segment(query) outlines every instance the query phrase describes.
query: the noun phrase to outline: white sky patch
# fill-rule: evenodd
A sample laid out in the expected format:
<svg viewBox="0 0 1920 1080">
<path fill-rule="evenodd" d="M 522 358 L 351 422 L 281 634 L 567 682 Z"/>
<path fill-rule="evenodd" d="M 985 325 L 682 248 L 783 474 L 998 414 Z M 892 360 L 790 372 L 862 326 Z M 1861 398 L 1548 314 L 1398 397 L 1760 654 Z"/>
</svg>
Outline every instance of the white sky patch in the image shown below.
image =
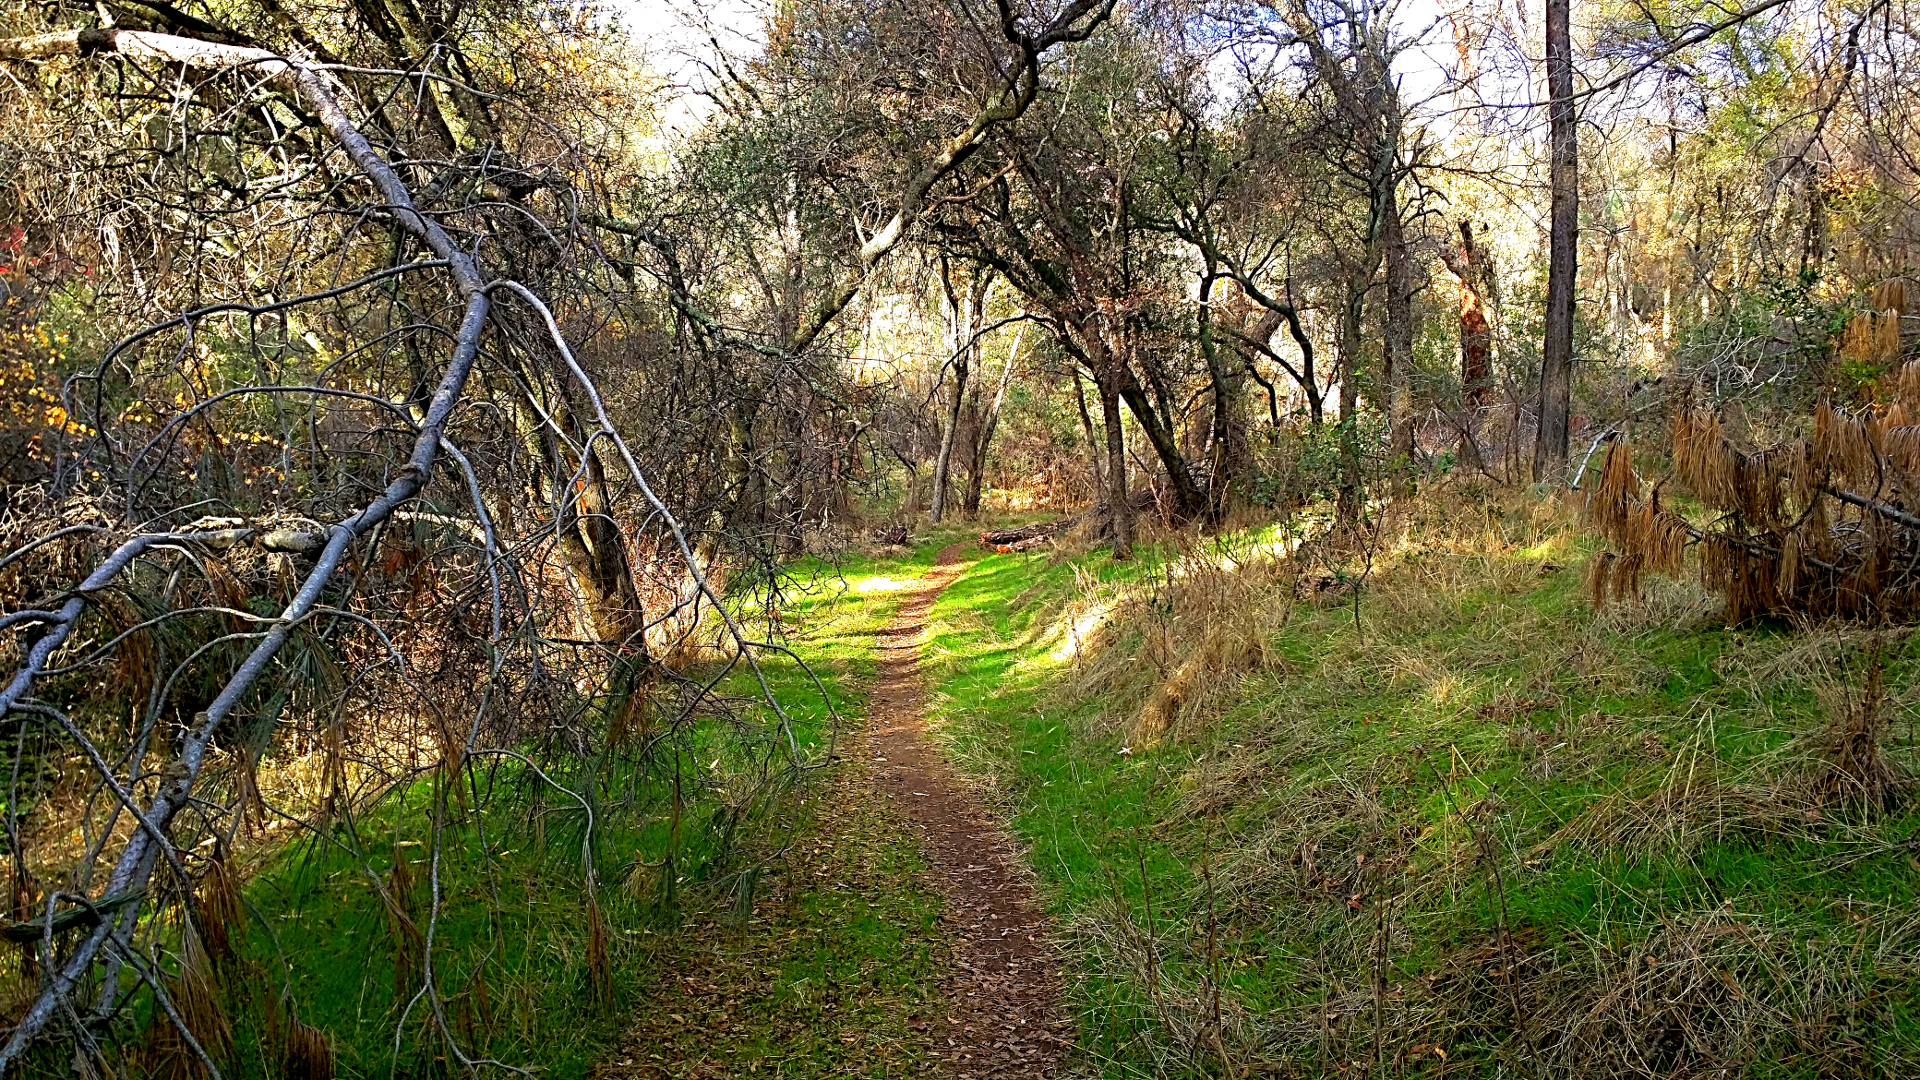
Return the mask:
<svg viewBox="0 0 1920 1080">
<path fill-rule="evenodd" d="M 622 22 L 651 67 L 672 87 L 662 121 L 668 138 L 682 137 L 701 127 L 715 107 L 706 93 L 714 78 L 715 41 L 725 53 L 736 57 L 753 55 L 764 43 L 765 0 L 607 0 L 607 9 Z M 1510 26 L 1530 38 L 1541 20 L 1537 10 L 1545 0 L 1402 0 L 1392 13 L 1398 33 L 1421 40 L 1400 54 L 1395 65 L 1403 103 L 1420 112 L 1448 114 L 1454 104 L 1447 94 L 1449 69 L 1458 63 L 1450 17 L 1466 16 L 1476 21 L 1507 16 Z"/>
<path fill-rule="evenodd" d="M 737 56 L 755 53 L 764 41 L 764 9 L 752 0 L 608 0 L 608 8 L 620 21 L 650 65 L 671 86 L 661 120 L 663 129 L 668 138 L 683 136 L 702 126 L 715 107 L 705 92 L 711 83 L 716 41 L 729 54 Z"/>
</svg>

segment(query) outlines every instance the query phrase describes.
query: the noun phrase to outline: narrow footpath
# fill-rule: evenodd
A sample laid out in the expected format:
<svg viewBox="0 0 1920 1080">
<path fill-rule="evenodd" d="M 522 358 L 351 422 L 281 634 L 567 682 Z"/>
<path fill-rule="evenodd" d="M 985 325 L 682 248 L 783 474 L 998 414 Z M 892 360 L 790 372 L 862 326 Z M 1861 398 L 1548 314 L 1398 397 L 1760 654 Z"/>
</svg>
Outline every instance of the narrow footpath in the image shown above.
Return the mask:
<svg viewBox="0 0 1920 1080">
<path fill-rule="evenodd" d="M 1047 935 L 1047 925 L 1021 859 L 975 790 L 962 780 L 926 737 L 925 688 L 919 662 L 928 615 L 939 594 L 961 573 L 958 556 L 964 545 L 956 544 L 940 552 L 934 567 L 905 598 L 890 625 L 880 633 L 878 671 L 862 739 L 875 787 L 918 828 L 930 877 L 945 899 L 942 917 L 954 935 L 954 974 L 943 998 L 950 1003 L 948 1015 L 937 1019 L 929 1033 L 948 1074 L 961 1078 L 1049 1078 L 1063 1075 L 1069 1034 L 1059 962 Z"/>
</svg>

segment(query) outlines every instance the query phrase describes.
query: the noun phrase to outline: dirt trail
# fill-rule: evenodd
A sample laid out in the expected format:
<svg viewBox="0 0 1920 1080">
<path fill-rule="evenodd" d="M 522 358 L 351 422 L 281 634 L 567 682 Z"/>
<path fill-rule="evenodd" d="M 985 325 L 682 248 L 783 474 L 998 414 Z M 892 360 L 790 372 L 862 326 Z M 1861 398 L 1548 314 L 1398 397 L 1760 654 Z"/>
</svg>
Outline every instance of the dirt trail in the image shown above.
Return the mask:
<svg viewBox="0 0 1920 1080">
<path fill-rule="evenodd" d="M 940 552 L 933 569 L 906 598 L 889 626 L 880 633 L 878 671 L 863 739 L 875 787 L 894 802 L 919 829 L 930 876 L 946 900 L 942 917 L 954 934 L 954 973 L 948 988 L 949 1014 L 936 1020 L 928 1033 L 949 1074 L 963 1078 L 1044 1078 L 1064 1074 L 1068 1027 L 1058 960 L 1047 938 L 1047 925 L 1019 858 L 982 801 L 927 740 L 924 725 L 925 689 L 918 660 L 928 614 L 938 595 L 960 574 L 958 543 Z"/>
</svg>

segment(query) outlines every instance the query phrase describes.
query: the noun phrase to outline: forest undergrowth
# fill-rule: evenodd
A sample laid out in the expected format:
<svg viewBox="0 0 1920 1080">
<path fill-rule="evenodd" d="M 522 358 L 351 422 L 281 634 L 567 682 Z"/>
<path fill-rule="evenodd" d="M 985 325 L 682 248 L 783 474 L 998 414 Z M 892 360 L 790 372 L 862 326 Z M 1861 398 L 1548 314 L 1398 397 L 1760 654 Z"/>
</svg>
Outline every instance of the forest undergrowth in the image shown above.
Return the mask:
<svg viewBox="0 0 1920 1080">
<path fill-rule="evenodd" d="M 1382 509 L 1374 536 L 1336 548 L 1265 526 L 1208 536 L 1165 534 L 1128 564 L 1094 553 L 990 554 L 976 561 L 935 607 L 930 655 L 939 737 L 991 790 L 1026 844 L 1074 959 L 1073 999 L 1087 1061 L 1104 1075 L 1904 1076 L 1920 1070 L 1920 817 L 1907 785 L 1920 763 L 1913 710 L 1918 639 L 1908 627 L 1829 623 L 1725 625 L 1719 600 L 1691 583 L 1648 577 L 1638 598 L 1594 610 L 1582 582 L 1592 544 L 1563 500 L 1452 484 Z"/>
<path fill-rule="evenodd" d="M 935 605 L 926 658 L 934 736 L 989 793 L 1025 846 L 1066 947 L 1081 1066 L 1098 1075 L 1902 1076 L 1920 1066 L 1920 813 L 1914 809 L 1916 638 L 1908 627 L 1829 622 L 1725 624 L 1720 601 L 1692 581 L 1646 576 L 1636 597 L 1592 605 L 1589 532 L 1563 499 L 1449 483 L 1376 509 L 1376 532 L 1335 544 L 1320 520 L 1242 523 L 1213 535 L 1164 531 L 1144 539 L 1130 563 L 1076 545 L 977 556 Z M 791 830 L 753 851 L 712 846 L 726 792 L 705 787 L 678 800 L 636 791 L 666 774 L 609 754 L 592 780 L 593 842 L 584 846 L 586 809 L 553 798 L 513 759 L 481 771 L 488 838 L 424 777 L 359 818 L 234 853 L 236 946 L 213 942 L 196 1024 L 245 1075 L 294 1072 L 256 1049 L 300 1044 L 273 1024 L 316 1031 L 336 1076 L 432 1075 L 449 1070 L 417 995 L 424 907 L 440 896 L 433 956 L 448 1025 L 468 1048 L 560 1077 L 907 1076 L 932 1068 L 927 1024 L 952 953 L 912 835 L 823 737 L 804 750 L 822 768 L 792 796 Z M 899 548 L 798 565 L 779 631 L 854 724 L 873 673 L 872 636 L 962 524 Z M 809 732 L 827 716 L 810 674 L 777 652 L 765 664 L 776 695 Z M 152 1021 L 154 1075 L 184 1058 Z M 432 860 L 436 805 L 455 808 Z M 586 908 L 585 860 L 598 880 L 597 915 Z M 736 702 L 752 696 L 744 678 L 720 686 Z M 299 783 L 298 762 L 262 783 Z"/>
<path fill-rule="evenodd" d="M 795 720 L 814 774 L 789 793 L 784 826 L 754 839 L 725 837 L 729 792 L 704 782 L 674 793 L 650 790 L 680 775 L 719 776 L 721 760 L 675 763 L 613 752 L 591 758 L 569 786 L 589 794 L 590 808 L 566 801 L 512 758 L 474 770 L 478 791 L 441 800 L 435 786 L 461 774 L 448 769 L 359 804 L 368 807 L 306 831 L 270 830 L 232 855 L 232 923 L 202 933 L 213 942 L 181 1000 L 199 1003 L 188 1025 L 240 1075 L 423 1076 L 460 1071 L 437 1046 L 432 1002 L 419 995 L 425 928 L 431 926 L 434 972 L 447 1022 L 469 1057 L 539 1064 L 541 1077 L 738 1075 L 887 1076 L 914 1072 L 925 1040 L 906 1020 L 925 1012 L 945 958 L 932 891 L 916 885 L 917 849 L 897 825 L 869 821 L 882 808 L 847 803 L 856 780 L 836 755 L 823 687 L 841 718 L 857 714 L 872 676 L 871 636 L 897 605 L 898 580 L 798 564 L 781 634 L 809 666 L 776 652 L 761 662 L 776 698 Z M 144 1069 L 151 1075 L 197 1075 L 189 1048 L 175 1044 L 163 1019 L 151 1018 Z M 737 708 L 756 709 L 751 675 L 736 672 L 717 687 Z M 298 758 L 262 771 L 262 785 L 298 785 L 305 765 Z M 310 1060 L 284 1060 L 290 1027 L 310 1033 Z M 667 751 L 700 756 L 698 734 Z M 460 812 L 472 799 L 489 809 L 483 818 Z M 435 806 L 450 806 L 434 844 Z"/>
</svg>

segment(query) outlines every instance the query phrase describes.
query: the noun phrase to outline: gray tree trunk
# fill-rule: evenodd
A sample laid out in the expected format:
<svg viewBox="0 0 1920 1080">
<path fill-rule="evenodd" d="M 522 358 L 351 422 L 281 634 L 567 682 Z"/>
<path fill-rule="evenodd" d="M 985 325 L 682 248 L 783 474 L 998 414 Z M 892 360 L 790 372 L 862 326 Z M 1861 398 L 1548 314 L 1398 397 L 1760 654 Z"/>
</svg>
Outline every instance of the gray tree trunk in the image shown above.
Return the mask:
<svg viewBox="0 0 1920 1080">
<path fill-rule="evenodd" d="M 943 256 L 940 261 L 940 278 L 946 302 L 951 356 L 956 376 L 951 407 L 948 412 L 935 465 L 929 518 L 932 523 L 939 523 L 944 515 L 952 458 L 972 361 L 978 350 L 980 333 L 985 321 L 986 296 L 992 280 L 991 272 L 976 266 L 963 290 L 957 288 L 948 260 Z"/>
<path fill-rule="evenodd" d="M 1117 560 L 1130 559 L 1134 532 L 1133 512 L 1129 500 L 1127 472 L 1119 388 L 1108 378 L 1100 378 L 1095 380 L 1101 401 L 1106 443 L 1109 514 L 1113 557 Z"/>
<path fill-rule="evenodd" d="M 1536 481 L 1563 482 L 1569 453 L 1570 380 L 1572 363 L 1578 233 L 1578 156 L 1570 30 L 1570 0 L 1546 0 L 1546 60 L 1550 106 L 1550 181 L 1551 225 L 1539 416 L 1532 475 Z"/>
<path fill-rule="evenodd" d="M 963 354 L 955 362 L 955 383 L 952 399 L 935 464 L 929 518 L 932 523 L 939 523 L 943 518 L 951 461 L 962 409 L 963 396 L 969 375 L 969 366 L 966 358 Z"/>
<path fill-rule="evenodd" d="M 996 430 L 1001 408 L 1025 337 L 1026 324 L 1022 323 L 1017 330 L 1004 365 L 995 395 L 982 416 L 978 418 L 970 458 L 968 483 L 963 509 L 968 518 L 977 517 L 981 505 L 984 471 L 991 442 Z"/>
<path fill-rule="evenodd" d="M 1383 314 L 1386 378 L 1386 402 L 1392 452 L 1410 462 L 1414 451 L 1414 423 L 1412 399 L 1413 337 L 1413 301 L 1414 284 L 1411 254 L 1406 243 L 1397 195 L 1390 184 L 1383 207 L 1382 240 L 1386 265 L 1386 301 Z"/>
<path fill-rule="evenodd" d="M 1083 379 L 1076 367 L 1072 373 L 1077 408 L 1087 446 L 1096 502 L 1106 487 L 1105 472 L 1101 450 L 1101 442 L 1096 437 L 1085 399 Z"/>
</svg>

